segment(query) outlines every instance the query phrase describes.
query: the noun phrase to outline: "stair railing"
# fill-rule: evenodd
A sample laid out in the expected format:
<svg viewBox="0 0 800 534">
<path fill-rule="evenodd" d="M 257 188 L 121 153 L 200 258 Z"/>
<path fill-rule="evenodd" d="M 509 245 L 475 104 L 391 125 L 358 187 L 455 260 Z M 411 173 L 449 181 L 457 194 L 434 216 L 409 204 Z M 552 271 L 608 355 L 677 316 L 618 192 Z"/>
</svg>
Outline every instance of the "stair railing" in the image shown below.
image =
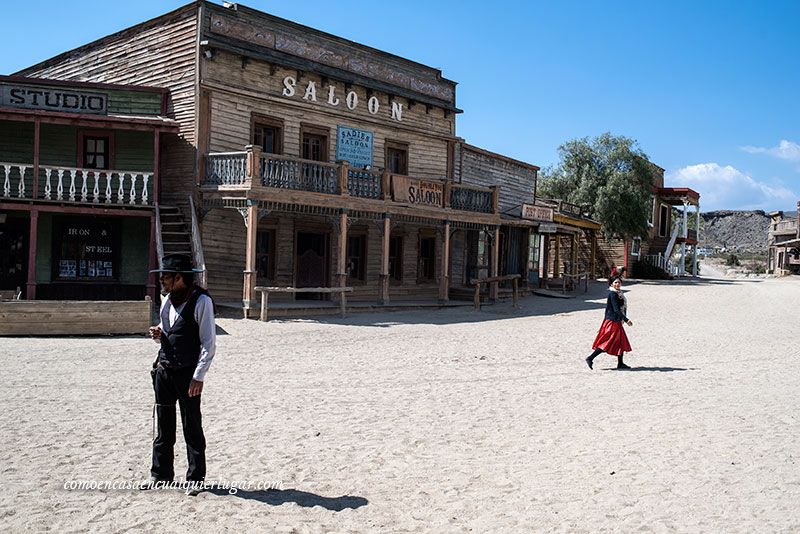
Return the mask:
<svg viewBox="0 0 800 534">
<path fill-rule="evenodd" d="M 193 199 L 192 195 L 189 195 L 189 203 L 191 215 L 191 243 L 193 258 L 196 268 L 203 270 L 199 275 L 199 280 L 202 287 L 207 287 L 207 273 L 205 264 L 200 231 Z"/>
<path fill-rule="evenodd" d="M 159 205 L 156 201 L 155 206 L 155 230 L 156 244 L 158 260 L 158 265 L 159 269 L 163 267 L 164 248 L 163 245 L 162 231 L 161 218 Z"/>
</svg>

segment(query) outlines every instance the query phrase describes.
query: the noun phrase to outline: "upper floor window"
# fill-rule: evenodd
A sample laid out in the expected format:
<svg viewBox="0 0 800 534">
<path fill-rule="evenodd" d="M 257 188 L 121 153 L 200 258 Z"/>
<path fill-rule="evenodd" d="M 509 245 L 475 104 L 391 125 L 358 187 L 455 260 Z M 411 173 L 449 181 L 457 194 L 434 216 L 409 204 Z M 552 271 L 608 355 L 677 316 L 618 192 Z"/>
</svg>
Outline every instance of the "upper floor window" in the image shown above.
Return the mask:
<svg viewBox="0 0 800 534">
<path fill-rule="evenodd" d="M 328 133 L 325 129 L 318 127 L 305 125 L 301 125 L 301 158 L 316 161 L 328 161 Z"/>
<path fill-rule="evenodd" d="M 386 147 L 386 165 L 387 171 L 394 174 L 407 175 L 408 173 L 408 149 L 407 145 L 391 142 L 387 142 Z"/>
<path fill-rule="evenodd" d="M 264 153 L 278 154 L 282 154 L 283 129 L 281 121 L 264 116 L 254 115 L 252 119 L 252 129 L 251 140 L 252 144 L 261 147 Z"/>
<path fill-rule="evenodd" d="M 113 146 L 113 137 L 111 133 L 101 132 L 87 132 L 79 132 L 79 159 L 78 166 L 82 168 L 97 169 L 108 169 L 112 168 Z"/>
</svg>

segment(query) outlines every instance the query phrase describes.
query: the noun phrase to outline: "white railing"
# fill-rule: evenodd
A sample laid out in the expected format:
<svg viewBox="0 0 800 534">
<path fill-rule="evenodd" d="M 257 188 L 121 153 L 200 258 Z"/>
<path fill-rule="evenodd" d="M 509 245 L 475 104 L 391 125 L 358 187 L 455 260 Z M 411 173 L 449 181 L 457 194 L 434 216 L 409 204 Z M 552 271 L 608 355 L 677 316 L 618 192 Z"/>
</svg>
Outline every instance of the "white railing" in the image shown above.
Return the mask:
<svg viewBox="0 0 800 534">
<path fill-rule="evenodd" d="M 659 255 L 645 255 L 643 259 L 647 263 L 656 267 L 657 267 L 666 273 L 675 277 L 678 273 L 678 269 L 672 260 L 666 257 Z"/>
<path fill-rule="evenodd" d="M 2 197 L 50 200 L 102 204 L 151 205 L 150 192 L 152 172 L 139 171 L 105 170 L 39 165 L 38 191 L 34 191 L 33 164 L 0 162 L 0 173 L 2 173 Z"/>
<path fill-rule="evenodd" d="M 203 271 L 199 275 L 199 280 L 202 287 L 207 287 L 207 277 L 202 244 L 201 235 L 198 222 L 194 203 L 192 195 L 189 195 L 189 207 L 191 214 L 191 245 L 195 266 Z"/>
</svg>

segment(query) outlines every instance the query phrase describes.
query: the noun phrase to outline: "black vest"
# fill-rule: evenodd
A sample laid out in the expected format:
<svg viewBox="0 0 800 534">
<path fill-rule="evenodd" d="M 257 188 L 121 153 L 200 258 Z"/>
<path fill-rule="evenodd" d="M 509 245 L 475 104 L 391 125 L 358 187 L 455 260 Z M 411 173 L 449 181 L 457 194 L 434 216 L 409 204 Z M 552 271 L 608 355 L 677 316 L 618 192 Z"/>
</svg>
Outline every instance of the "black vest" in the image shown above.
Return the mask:
<svg viewBox="0 0 800 534">
<path fill-rule="evenodd" d="M 199 334 L 199 326 L 194 316 L 197 301 L 202 293 L 195 289 L 176 319 L 172 327 L 169 326 L 169 313 L 172 303 L 162 308 L 161 315 L 162 332 L 161 339 L 161 348 L 159 352 L 159 361 L 169 367 L 196 367 L 199 359 L 201 344 Z"/>
</svg>

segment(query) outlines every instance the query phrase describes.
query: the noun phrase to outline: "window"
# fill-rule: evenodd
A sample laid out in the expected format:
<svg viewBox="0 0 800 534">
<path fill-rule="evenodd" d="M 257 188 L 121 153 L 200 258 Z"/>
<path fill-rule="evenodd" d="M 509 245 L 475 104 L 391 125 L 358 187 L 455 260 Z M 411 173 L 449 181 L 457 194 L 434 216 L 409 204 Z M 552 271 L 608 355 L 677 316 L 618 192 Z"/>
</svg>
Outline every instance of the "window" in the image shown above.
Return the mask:
<svg viewBox="0 0 800 534">
<path fill-rule="evenodd" d="M 659 222 L 659 237 L 666 237 L 668 233 L 669 213 L 669 206 L 662 204 L 660 205 Z"/>
<path fill-rule="evenodd" d="M 641 238 L 639 237 L 634 237 L 632 241 L 631 249 L 630 251 L 631 255 L 637 257 L 640 255 L 641 247 Z"/>
<path fill-rule="evenodd" d="M 418 263 L 418 279 L 422 281 L 433 281 L 435 276 L 435 245 L 436 241 L 435 237 L 428 237 L 420 236 L 419 244 Z"/>
<path fill-rule="evenodd" d="M 316 161 L 328 161 L 328 132 L 323 128 L 306 125 L 301 125 L 301 158 Z"/>
<path fill-rule="evenodd" d="M 366 277 L 366 235 L 352 235 L 348 236 L 347 251 L 347 266 L 346 270 L 347 274 L 351 279 L 365 281 Z"/>
<path fill-rule="evenodd" d="M 79 140 L 78 155 L 78 167 L 92 169 L 109 169 L 113 168 L 113 136 L 110 132 L 92 131 L 81 131 L 78 136 Z"/>
<path fill-rule="evenodd" d="M 402 236 L 395 236 L 390 238 L 389 247 L 389 277 L 391 280 L 400 281 L 402 280 L 402 262 L 403 240 Z"/>
<path fill-rule="evenodd" d="M 282 154 L 282 134 L 283 130 L 282 121 L 254 114 L 252 118 L 251 139 L 252 144 L 261 147 L 264 153 L 278 154 Z"/>
<path fill-rule="evenodd" d="M 654 195 L 650 195 L 651 203 L 651 207 L 648 219 L 648 223 L 649 227 L 653 227 L 654 225 L 654 217 L 656 206 L 656 200 Z"/>
<path fill-rule="evenodd" d="M 53 281 L 112 281 L 119 278 L 118 244 L 118 221 L 107 219 L 88 217 L 56 217 L 53 222 L 53 255 L 52 268 Z"/>
<path fill-rule="evenodd" d="M 407 145 L 391 142 L 387 142 L 386 147 L 386 165 L 387 171 L 394 174 L 407 175 L 408 173 L 408 168 L 407 164 L 408 160 L 408 149 Z"/>
<path fill-rule="evenodd" d="M 257 279 L 270 281 L 275 279 L 275 253 L 276 247 L 275 230 L 258 230 L 256 241 L 256 261 Z"/>
</svg>

